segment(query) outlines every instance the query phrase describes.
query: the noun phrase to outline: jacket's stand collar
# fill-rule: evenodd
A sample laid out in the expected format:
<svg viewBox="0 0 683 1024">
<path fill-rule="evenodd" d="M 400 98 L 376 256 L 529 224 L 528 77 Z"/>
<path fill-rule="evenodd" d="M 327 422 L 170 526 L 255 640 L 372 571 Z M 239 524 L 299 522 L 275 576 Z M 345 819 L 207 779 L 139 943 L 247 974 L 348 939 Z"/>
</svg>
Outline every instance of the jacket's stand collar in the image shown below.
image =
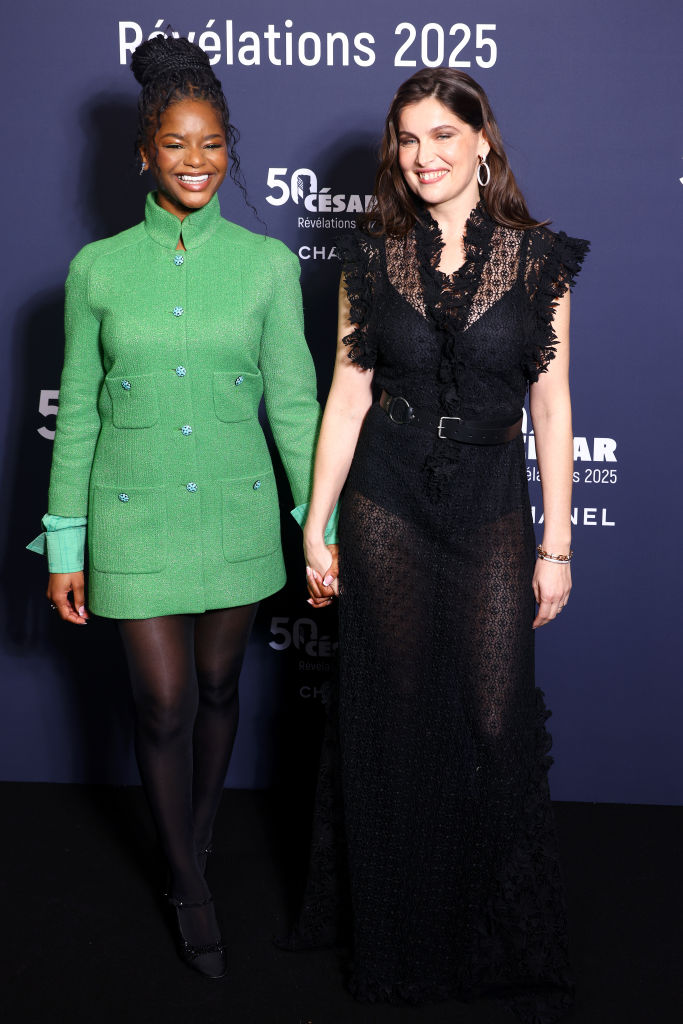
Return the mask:
<svg viewBox="0 0 683 1024">
<path fill-rule="evenodd" d="M 188 214 L 182 222 L 173 214 L 159 206 L 156 201 L 157 192 L 150 192 L 147 196 L 145 208 L 145 226 L 148 233 L 153 240 L 164 247 L 176 250 L 182 232 L 183 244 L 188 251 L 203 244 L 212 236 L 220 220 L 220 208 L 218 196 L 214 195 L 205 206 Z"/>
</svg>

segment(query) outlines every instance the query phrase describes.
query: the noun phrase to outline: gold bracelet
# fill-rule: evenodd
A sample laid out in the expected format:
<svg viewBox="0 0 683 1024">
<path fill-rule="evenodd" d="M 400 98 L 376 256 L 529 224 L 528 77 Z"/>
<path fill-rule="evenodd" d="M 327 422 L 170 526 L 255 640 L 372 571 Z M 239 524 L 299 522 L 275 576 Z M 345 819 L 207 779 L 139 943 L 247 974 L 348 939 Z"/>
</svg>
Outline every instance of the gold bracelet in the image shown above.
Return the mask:
<svg viewBox="0 0 683 1024">
<path fill-rule="evenodd" d="M 536 548 L 537 555 L 540 559 L 557 564 L 567 564 L 571 561 L 574 552 L 571 549 L 567 555 L 555 554 L 545 551 L 539 543 Z"/>
</svg>

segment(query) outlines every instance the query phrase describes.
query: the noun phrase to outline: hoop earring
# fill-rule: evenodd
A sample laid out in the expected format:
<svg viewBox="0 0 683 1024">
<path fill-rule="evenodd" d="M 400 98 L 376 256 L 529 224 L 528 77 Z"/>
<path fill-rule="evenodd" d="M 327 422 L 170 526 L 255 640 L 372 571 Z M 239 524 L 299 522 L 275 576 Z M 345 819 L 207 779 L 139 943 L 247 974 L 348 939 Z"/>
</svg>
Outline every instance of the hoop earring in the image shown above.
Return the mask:
<svg viewBox="0 0 683 1024">
<path fill-rule="evenodd" d="M 477 180 L 479 185 L 483 188 L 489 184 L 491 176 L 490 168 L 486 161 L 486 157 L 480 157 L 480 163 L 477 170 Z M 482 182 L 481 173 L 482 169 L 485 169 L 486 173 L 486 180 Z"/>
</svg>

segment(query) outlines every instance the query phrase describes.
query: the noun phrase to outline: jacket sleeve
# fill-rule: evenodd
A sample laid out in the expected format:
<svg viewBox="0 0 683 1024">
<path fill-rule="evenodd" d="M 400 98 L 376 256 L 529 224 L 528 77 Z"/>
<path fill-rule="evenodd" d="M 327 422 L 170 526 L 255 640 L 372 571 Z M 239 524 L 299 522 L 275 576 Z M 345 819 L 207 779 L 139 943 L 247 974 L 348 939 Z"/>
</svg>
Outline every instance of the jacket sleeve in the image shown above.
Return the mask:
<svg viewBox="0 0 683 1024">
<path fill-rule="evenodd" d="M 338 544 L 339 501 L 337 502 L 331 514 L 324 532 L 324 541 L 326 545 L 334 544 Z M 289 512 L 302 529 L 305 525 L 309 511 L 310 501 L 298 506 Z"/>
<path fill-rule="evenodd" d="M 308 502 L 310 496 L 314 455 L 320 425 L 321 413 L 318 402 L 315 369 L 304 335 L 303 309 L 299 278 L 300 269 L 297 257 L 283 245 L 275 242 L 271 258 L 272 293 L 262 332 L 259 363 L 263 379 L 265 407 L 278 450 L 288 478 L 295 505 Z"/>
<path fill-rule="evenodd" d="M 104 377 L 99 340 L 100 321 L 91 308 L 89 291 L 90 263 L 85 247 L 72 262 L 66 284 L 65 307 L 65 355 L 60 387 L 59 405 L 53 453 L 48 505 L 49 514 L 67 517 L 79 517 L 87 515 L 89 481 L 94 453 L 101 426 L 98 410 L 98 400 Z"/>
<path fill-rule="evenodd" d="M 84 551 L 87 520 L 83 517 L 70 518 L 46 514 L 41 521 L 45 529 L 26 548 L 39 554 L 46 554 L 49 573 L 62 573 L 82 571 L 84 567 Z"/>
</svg>

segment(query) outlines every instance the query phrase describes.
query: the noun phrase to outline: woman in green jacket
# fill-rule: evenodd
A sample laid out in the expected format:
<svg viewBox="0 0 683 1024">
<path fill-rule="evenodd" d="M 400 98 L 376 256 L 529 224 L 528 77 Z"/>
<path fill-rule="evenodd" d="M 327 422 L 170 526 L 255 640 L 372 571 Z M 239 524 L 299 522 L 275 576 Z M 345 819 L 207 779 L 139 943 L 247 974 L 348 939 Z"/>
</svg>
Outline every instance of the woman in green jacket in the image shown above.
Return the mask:
<svg viewBox="0 0 683 1024">
<path fill-rule="evenodd" d="M 141 775 L 169 866 L 169 900 L 176 910 L 182 955 L 188 964 L 211 978 L 225 974 L 225 954 L 203 870 L 237 726 L 239 672 L 258 601 L 281 588 L 285 582 L 275 478 L 257 412 L 261 395 L 297 506 L 307 501 L 319 418 L 314 367 L 304 338 L 298 260 L 281 242 L 245 230 L 221 218 L 217 192 L 228 170 L 243 190 L 225 96 L 204 52 L 184 39 L 156 37 L 137 48 L 131 67 L 141 87 L 137 144 L 141 170 L 152 169 L 159 189 L 147 197 L 144 222 L 118 235 L 86 246 L 72 262 L 66 286 L 66 346 L 44 536 L 33 547 L 47 549 L 50 574 L 48 597 L 66 622 L 87 624 L 82 568 L 86 523 L 89 558 L 89 607 L 95 614 L 118 620 L 129 666 L 136 708 L 136 751 Z"/>
</svg>

